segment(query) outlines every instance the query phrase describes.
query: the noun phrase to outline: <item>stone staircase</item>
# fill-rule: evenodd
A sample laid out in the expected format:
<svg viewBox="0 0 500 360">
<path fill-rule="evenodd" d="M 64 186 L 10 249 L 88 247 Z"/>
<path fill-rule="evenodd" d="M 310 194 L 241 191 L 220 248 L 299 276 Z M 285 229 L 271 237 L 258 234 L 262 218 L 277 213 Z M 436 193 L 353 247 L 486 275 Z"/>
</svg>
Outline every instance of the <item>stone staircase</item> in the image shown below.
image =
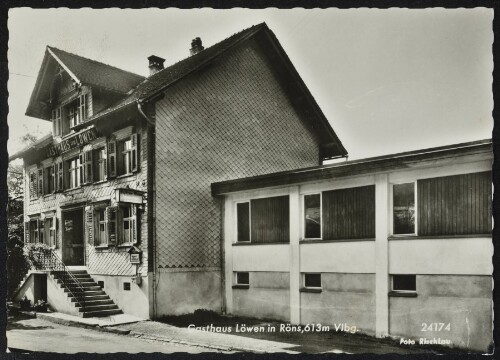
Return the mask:
<svg viewBox="0 0 500 360">
<path fill-rule="evenodd" d="M 109 297 L 106 293 L 94 280 L 88 273 L 86 270 L 70 270 L 71 273 L 78 282 L 82 290 L 77 294 L 80 300 L 80 304 L 77 299 L 65 285 L 61 278 L 63 271 L 51 271 L 50 274 L 60 287 L 66 293 L 70 300 L 78 310 L 80 316 L 85 318 L 90 317 L 101 317 L 123 313 L 113 301 Z"/>
</svg>

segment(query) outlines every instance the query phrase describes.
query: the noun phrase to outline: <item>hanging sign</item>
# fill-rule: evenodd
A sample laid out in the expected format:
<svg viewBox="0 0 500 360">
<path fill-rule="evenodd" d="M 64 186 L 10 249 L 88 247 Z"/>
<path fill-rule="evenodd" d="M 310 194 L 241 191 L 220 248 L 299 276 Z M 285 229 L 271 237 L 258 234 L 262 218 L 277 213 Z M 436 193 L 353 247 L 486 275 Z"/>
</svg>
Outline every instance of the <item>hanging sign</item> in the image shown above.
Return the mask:
<svg viewBox="0 0 500 360">
<path fill-rule="evenodd" d="M 55 145 L 49 146 L 47 149 L 47 156 L 50 157 L 56 156 L 76 148 L 87 144 L 98 138 L 98 135 L 95 127 L 93 127 L 75 134 L 65 139 L 61 142 Z"/>
</svg>

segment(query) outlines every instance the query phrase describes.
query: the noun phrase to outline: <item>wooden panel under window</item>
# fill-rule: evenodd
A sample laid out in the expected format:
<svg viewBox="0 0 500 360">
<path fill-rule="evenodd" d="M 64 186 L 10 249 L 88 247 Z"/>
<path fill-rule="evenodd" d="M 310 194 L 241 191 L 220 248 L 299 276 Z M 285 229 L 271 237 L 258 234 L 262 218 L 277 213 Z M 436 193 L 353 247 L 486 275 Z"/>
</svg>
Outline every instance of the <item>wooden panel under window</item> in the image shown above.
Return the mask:
<svg viewBox="0 0 500 360">
<path fill-rule="evenodd" d="M 279 196 L 281 197 L 276 197 L 252 200 L 250 208 L 251 214 L 251 243 L 269 243 L 278 242 L 289 243 L 289 196 Z"/>
<path fill-rule="evenodd" d="M 323 192 L 323 239 L 327 240 L 348 239 L 375 238 L 375 185 L 368 186 L 336 190 Z"/>
<path fill-rule="evenodd" d="M 418 234 L 431 236 L 446 235 L 490 234 L 492 226 L 491 201 L 492 188 L 491 181 L 491 172 L 485 172 L 418 180 Z"/>
</svg>

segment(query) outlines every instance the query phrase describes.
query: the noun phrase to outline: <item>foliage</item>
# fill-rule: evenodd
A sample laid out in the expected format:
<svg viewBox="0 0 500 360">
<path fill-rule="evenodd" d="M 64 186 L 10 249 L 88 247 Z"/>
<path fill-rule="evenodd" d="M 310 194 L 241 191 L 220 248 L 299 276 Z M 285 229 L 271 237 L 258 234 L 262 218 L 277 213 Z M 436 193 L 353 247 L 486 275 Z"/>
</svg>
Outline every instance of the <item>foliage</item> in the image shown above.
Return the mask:
<svg viewBox="0 0 500 360">
<path fill-rule="evenodd" d="M 34 305 L 34 307 L 35 311 L 40 312 L 47 312 L 47 310 L 48 304 L 43 300 L 38 300 Z"/>
</svg>

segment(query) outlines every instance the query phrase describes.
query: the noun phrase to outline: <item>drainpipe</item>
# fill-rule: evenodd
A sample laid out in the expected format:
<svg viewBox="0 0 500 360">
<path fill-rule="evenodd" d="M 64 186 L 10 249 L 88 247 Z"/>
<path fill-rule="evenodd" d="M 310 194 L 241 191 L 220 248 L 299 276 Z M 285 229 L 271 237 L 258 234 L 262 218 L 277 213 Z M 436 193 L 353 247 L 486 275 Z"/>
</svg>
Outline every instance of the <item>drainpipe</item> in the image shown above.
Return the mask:
<svg viewBox="0 0 500 360">
<path fill-rule="evenodd" d="M 152 271 L 152 284 L 148 284 L 151 288 L 152 303 L 153 311 L 152 317 L 156 318 L 157 311 L 156 276 L 156 255 L 157 243 L 154 219 L 153 216 L 153 210 L 155 199 L 148 192 L 148 198 L 147 202 L 148 210 L 147 220 L 148 224 L 148 262 L 152 261 L 153 265 L 150 267 L 148 263 L 148 274 L 150 268 Z M 154 185 L 153 180 L 155 175 L 154 152 L 154 135 L 155 122 L 144 112 L 143 105 L 144 104 L 137 100 L 137 107 L 139 112 L 146 121 L 148 125 L 148 137 L 153 136 L 153 140 L 148 138 L 148 158 L 148 162 L 147 185 L 148 189 L 153 193 L 153 187 Z"/>
</svg>

